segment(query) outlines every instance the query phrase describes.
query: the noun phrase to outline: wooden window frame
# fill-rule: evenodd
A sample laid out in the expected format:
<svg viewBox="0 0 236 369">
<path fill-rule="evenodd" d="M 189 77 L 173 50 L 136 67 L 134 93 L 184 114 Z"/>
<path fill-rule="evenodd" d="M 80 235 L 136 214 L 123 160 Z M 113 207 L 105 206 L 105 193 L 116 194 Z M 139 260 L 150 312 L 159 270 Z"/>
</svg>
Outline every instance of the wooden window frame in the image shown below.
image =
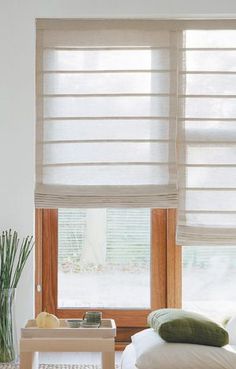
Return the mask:
<svg viewBox="0 0 236 369">
<path fill-rule="evenodd" d="M 99 309 L 103 314 L 103 318 L 114 318 L 118 328 L 118 342 L 126 342 L 130 336 L 137 331 L 146 327 L 147 316 L 152 310 L 169 307 L 181 307 L 181 247 L 177 246 L 175 242 L 176 216 L 176 209 L 151 209 L 151 227 L 152 231 L 151 240 L 151 309 Z M 35 275 L 35 314 L 45 310 L 61 318 L 77 318 L 82 316 L 89 308 L 73 309 L 57 308 L 57 289 L 58 283 L 57 279 L 58 229 L 58 209 L 36 209 L 36 245 L 35 258 L 36 262 Z"/>
</svg>

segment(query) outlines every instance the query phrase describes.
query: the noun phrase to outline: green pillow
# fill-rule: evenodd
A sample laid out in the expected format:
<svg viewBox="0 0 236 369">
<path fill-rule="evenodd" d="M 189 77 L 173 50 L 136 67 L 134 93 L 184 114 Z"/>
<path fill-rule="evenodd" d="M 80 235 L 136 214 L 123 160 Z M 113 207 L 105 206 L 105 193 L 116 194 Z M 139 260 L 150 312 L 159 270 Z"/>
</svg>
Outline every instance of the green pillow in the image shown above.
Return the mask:
<svg viewBox="0 0 236 369">
<path fill-rule="evenodd" d="M 227 344 L 229 340 L 227 331 L 217 324 L 209 319 L 199 314 L 178 309 L 160 309 L 149 314 L 148 319 L 148 323 L 160 336 L 164 340 L 168 342 L 187 343 L 221 347 Z"/>
</svg>

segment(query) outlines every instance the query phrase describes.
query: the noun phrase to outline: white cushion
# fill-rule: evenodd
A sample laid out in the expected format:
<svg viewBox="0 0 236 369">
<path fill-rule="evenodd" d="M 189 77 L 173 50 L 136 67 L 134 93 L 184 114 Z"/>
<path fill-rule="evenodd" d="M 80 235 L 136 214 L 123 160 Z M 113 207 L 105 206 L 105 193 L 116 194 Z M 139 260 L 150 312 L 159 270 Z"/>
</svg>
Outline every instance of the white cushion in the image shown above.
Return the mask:
<svg viewBox="0 0 236 369">
<path fill-rule="evenodd" d="M 137 369 L 135 365 L 136 359 L 136 355 L 135 351 L 134 346 L 133 344 L 128 344 L 125 349 L 122 353 L 120 365 L 121 367 L 121 369 Z"/>
<path fill-rule="evenodd" d="M 136 367 L 139 369 L 236 369 L 236 353 L 231 346 L 228 345 L 222 348 L 209 346 L 191 344 L 175 343 L 168 343 L 161 339 L 161 337 L 152 329 L 147 329 L 132 336 L 132 342 L 134 346 L 136 354 Z"/>
<path fill-rule="evenodd" d="M 232 317 L 227 324 L 225 329 L 226 329 L 229 335 L 229 344 L 232 345 L 236 345 L 236 317 Z"/>
</svg>

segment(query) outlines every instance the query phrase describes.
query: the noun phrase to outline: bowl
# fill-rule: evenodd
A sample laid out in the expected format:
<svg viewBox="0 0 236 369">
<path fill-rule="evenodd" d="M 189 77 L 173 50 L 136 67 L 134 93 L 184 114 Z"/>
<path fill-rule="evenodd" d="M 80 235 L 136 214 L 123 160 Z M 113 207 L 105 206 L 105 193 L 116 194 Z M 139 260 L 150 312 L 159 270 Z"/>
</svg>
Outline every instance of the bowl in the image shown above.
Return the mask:
<svg viewBox="0 0 236 369">
<path fill-rule="evenodd" d="M 80 326 L 80 324 L 82 320 L 80 319 L 67 319 L 68 326 L 71 328 L 79 328 Z"/>
</svg>

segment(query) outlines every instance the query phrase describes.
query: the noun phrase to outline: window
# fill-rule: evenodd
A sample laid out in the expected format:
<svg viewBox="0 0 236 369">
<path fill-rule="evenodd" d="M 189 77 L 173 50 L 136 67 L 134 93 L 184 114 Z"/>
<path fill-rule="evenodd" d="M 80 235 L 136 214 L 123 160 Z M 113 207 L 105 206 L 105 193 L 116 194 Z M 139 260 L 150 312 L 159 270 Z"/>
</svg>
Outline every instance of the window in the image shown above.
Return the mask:
<svg viewBox="0 0 236 369">
<path fill-rule="evenodd" d="M 227 247 L 201 246 L 183 246 L 182 251 L 183 269 L 182 274 L 183 282 L 183 307 L 187 309 L 206 314 L 218 320 L 221 320 L 226 317 L 235 314 L 236 306 L 236 295 L 235 291 L 236 275 L 236 247 L 232 246 Z"/>
<path fill-rule="evenodd" d="M 175 244 L 176 213 L 173 209 L 110 209 L 45 209 L 36 211 L 36 225 L 37 237 L 36 258 L 37 262 L 36 275 L 36 286 L 42 286 L 36 289 L 36 311 L 47 310 L 62 318 L 79 317 L 83 315 L 86 310 L 97 308 L 103 312 L 103 316 L 115 318 L 118 328 L 118 341 L 128 341 L 133 333 L 146 325 L 147 316 L 151 310 L 163 307 L 173 307 L 180 306 L 181 292 L 181 248 Z M 89 231 L 86 227 L 99 226 L 104 232 L 99 232 L 99 237 L 106 236 L 105 249 L 103 244 L 103 253 L 98 253 L 99 263 L 90 248 L 86 250 L 86 239 Z M 88 261 L 82 266 L 79 261 L 83 259 Z M 97 289 L 92 288 L 97 282 Z M 107 292 L 103 294 L 104 286 Z M 82 258 L 83 247 L 85 252 Z M 100 295 L 99 288 L 104 296 Z M 92 238 L 96 233 L 92 232 Z"/>
<path fill-rule="evenodd" d="M 150 21 L 137 22 L 124 20 L 52 21 L 38 20 L 37 25 L 37 137 L 36 189 L 35 194 L 36 207 L 42 209 L 37 212 L 38 233 L 41 244 L 42 276 L 36 276 L 43 290 L 37 294 L 39 306 L 52 312 L 61 317 L 79 317 L 88 309 L 100 308 L 105 317 L 114 317 L 119 329 L 130 327 L 135 329 L 146 326 L 146 318 L 151 309 L 179 304 L 179 279 L 175 278 L 180 270 L 180 253 L 175 244 L 175 231 L 167 235 L 167 229 L 175 224 L 175 211 L 170 209 L 177 205 L 175 145 L 177 101 L 175 97 L 177 86 L 177 73 L 173 66 L 176 59 L 176 33 L 168 29 L 156 28 L 156 22 Z"/>
<path fill-rule="evenodd" d="M 37 131 L 36 187 L 35 198 L 37 210 L 37 225 L 39 252 L 38 284 L 42 286 L 42 295 L 38 288 L 37 304 L 61 317 L 76 317 L 89 308 L 100 308 L 106 317 L 114 316 L 120 329 L 144 327 L 149 310 L 159 307 L 179 307 L 183 289 L 183 306 L 204 311 L 204 299 L 220 314 L 222 300 L 232 301 L 233 293 L 223 294 L 224 283 L 218 291 L 212 289 L 217 264 L 227 280 L 234 275 L 234 246 L 236 242 L 236 200 L 235 173 L 236 161 L 235 98 L 236 22 L 224 21 L 223 28 L 221 21 L 69 20 L 38 20 L 37 25 Z M 183 247 L 183 260 L 181 265 L 181 247 L 176 247 L 175 240 Z M 174 207 L 177 208 L 178 222 L 177 233 Z M 203 284 L 203 276 L 207 283 Z"/>
<path fill-rule="evenodd" d="M 150 287 L 150 259 L 151 239 L 150 235 L 151 219 L 150 209 L 117 209 L 110 208 L 106 209 L 58 209 L 58 308 L 93 308 L 150 309 L 151 304 Z"/>
</svg>

